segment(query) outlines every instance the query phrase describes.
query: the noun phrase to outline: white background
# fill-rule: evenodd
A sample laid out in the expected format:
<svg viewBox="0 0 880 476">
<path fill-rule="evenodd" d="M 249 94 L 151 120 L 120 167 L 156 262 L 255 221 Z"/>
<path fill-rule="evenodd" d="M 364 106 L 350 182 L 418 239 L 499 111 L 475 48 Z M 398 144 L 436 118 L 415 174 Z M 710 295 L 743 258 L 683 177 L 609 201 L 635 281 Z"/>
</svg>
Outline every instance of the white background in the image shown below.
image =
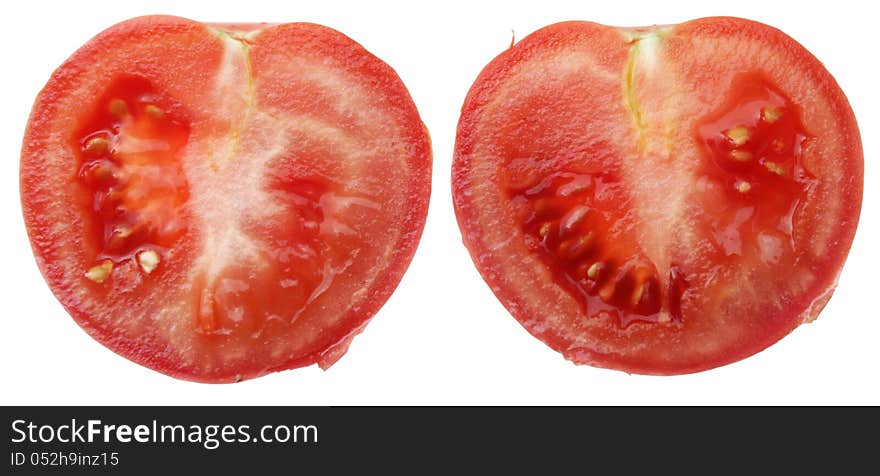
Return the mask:
<svg viewBox="0 0 880 476">
<path fill-rule="evenodd" d="M 3 309 L 0 325 L 1 404 L 292 404 L 880 404 L 880 352 L 878 191 L 878 63 L 876 57 L 876 16 L 867 2 L 823 2 L 813 5 L 756 1 L 675 3 L 668 1 L 611 1 L 399 2 L 270 1 L 204 2 L 115 0 L 103 2 L 9 2 L 4 8 L 4 61 L 0 99 L 0 150 L 3 156 L 0 189 Z M 411 93 L 434 141 L 434 187 L 427 225 L 418 252 L 399 288 L 343 358 L 326 373 L 314 367 L 284 372 L 233 385 L 206 385 L 175 380 L 127 361 L 101 346 L 79 329 L 54 298 L 39 273 L 31 253 L 21 217 L 18 192 L 18 160 L 21 140 L 32 101 L 55 67 L 93 35 L 122 19 L 150 13 L 168 13 L 208 22 L 307 21 L 324 24 L 344 32 L 395 68 Z M 519 39 L 542 26 L 559 21 L 579 19 L 624 26 L 668 24 L 711 15 L 741 16 L 774 25 L 795 38 L 824 62 L 848 96 L 861 126 L 866 160 L 865 193 L 861 223 L 837 292 L 816 323 L 802 327 L 764 352 L 733 365 L 698 374 L 674 377 L 648 377 L 573 365 L 523 330 L 506 312 L 480 278 L 462 245 L 452 208 L 449 179 L 455 127 L 465 94 L 482 67 L 510 44 L 512 31 Z"/>
</svg>

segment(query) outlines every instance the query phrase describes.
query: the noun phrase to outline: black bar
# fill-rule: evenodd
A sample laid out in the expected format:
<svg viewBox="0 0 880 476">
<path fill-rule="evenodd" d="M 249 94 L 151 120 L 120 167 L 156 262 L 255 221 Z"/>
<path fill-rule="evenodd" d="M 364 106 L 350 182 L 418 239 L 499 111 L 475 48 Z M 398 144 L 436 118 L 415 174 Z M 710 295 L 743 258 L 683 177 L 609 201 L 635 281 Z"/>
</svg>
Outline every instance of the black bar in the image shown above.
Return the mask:
<svg viewBox="0 0 880 476">
<path fill-rule="evenodd" d="M 3 407 L 2 412 L 5 431 L 2 474 L 244 474 L 343 474 L 350 468 L 402 471 L 407 474 L 431 474 L 439 470 L 449 474 L 472 474 L 477 471 L 495 475 L 503 467 L 539 474 L 554 474 L 564 469 L 582 469 L 577 474 L 624 474 L 700 468 L 699 461 L 708 460 L 704 475 L 740 466 L 754 474 L 764 474 L 773 467 L 788 475 L 798 465 L 817 470 L 820 458 L 835 454 L 834 474 L 879 474 L 876 453 L 880 448 L 878 408 L 790 408 L 494 407 Z M 76 442 L 58 442 L 73 437 L 68 427 L 79 431 Z M 54 442 L 30 442 L 30 438 L 53 438 Z M 97 432 L 89 442 L 90 419 Z M 843 473 L 844 468 L 852 468 L 857 472 Z"/>
</svg>

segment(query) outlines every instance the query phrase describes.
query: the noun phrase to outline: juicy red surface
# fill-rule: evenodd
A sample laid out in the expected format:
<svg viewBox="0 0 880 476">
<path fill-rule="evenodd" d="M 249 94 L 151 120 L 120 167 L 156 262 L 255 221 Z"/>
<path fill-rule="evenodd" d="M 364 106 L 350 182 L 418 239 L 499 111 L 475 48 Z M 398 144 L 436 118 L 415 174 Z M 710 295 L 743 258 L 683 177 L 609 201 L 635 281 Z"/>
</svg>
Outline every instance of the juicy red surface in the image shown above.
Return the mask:
<svg viewBox="0 0 880 476">
<path fill-rule="evenodd" d="M 57 69 L 35 101 L 23 142 L 20 181 L 23 213 L 37 263 L 56 297 L 81 327 L 101 344 L 134 362 L 178 378 L 206 382 L 232 382 L 317 363 L 325 368 L 336 361 L 394 291 L 413 255 L 425 221 L 430 190 L 430 140 L 406 89 L 392 68 L 340 32 L 312 23 L 268 25 L 243 39 L 234 25 L 207 25 L 179 17 L 147 16 L 124 21 L 95 36 Z M 314 76 L 299 74 L 301 65 L 315 70 Z"/>
</svg>

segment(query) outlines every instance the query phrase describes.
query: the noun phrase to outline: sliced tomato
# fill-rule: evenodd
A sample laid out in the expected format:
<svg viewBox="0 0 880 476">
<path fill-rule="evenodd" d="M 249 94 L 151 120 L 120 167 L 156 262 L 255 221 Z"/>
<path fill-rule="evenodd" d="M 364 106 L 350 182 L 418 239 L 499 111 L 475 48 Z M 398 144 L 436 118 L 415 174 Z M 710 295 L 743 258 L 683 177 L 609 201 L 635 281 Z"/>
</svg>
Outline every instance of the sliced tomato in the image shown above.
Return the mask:
<svg viewBox="0 0 880 476">
<path fill-rule="evenodd" d="M 494 59 L 481 73 L 466 98 L 459 125 L 453 168 L 454 205 L 465 243 L 479 271 L 500 300 L 528 331 L 574 362 L 645 374 L 678 374 L 704 370 L 739 360 L 766 348 L 804 322 L 814 320 L 831 295 L 855 233 L 862 198 L 863 160 L 858 128 L 844 94 L 820 62 L 786 34 L 763 24 L 737 18 L 706 18 L 670 27 L 616 28 L 583 22 L 559 23 L 537 31 Z"/>
<path fill-rule="evenodd" d="M 26 224 L 40 269 L 60 302 L 89 334 L 112 350 L 136 362 L 175 377 L 206 382 L 231 382 L 308 364 L 331 365 L 393 292 L 412 257 L 425 222 L 430 190 L 431 149 L 427 132 L 404 85 L 390 67 L 343 34 L 315 24 L 251 25 L 208 25 L 176 17 L 155 16 L 132 19 L 114 26 L 89 41 L 55 72 L 35 103 L 25 136 L 21 162 L 21 196 Z"/>
</svg>

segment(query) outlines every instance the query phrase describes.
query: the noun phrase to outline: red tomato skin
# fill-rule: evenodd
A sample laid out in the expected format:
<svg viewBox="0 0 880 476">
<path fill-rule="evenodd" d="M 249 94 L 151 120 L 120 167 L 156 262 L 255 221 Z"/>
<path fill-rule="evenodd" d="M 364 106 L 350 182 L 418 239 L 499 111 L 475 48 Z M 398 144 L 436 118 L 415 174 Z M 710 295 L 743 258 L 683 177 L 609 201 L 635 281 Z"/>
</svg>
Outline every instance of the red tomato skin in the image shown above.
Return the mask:
<svg viewBox="0 0 880 476">
<path fill-rule="evenodd" d="M 648 375 L 674 375 L 701 372 L 735 362 L 762 351 L 805 322 L 812 322 L 830 299 L 853 240 L 861 207 L 863 183 L 863 155 L 859 130 L 849 102 L 834 79 L 821 62 L 793 39 L 778 29 L 754 21 L 730 17 L 709 17 L 671 26 L 669 37 L 676 41 L 693 37 L 740 37 L 764 43 L 769 51 L 783 51 L 791 61 L 779 68 L 794 64 L 810 73 L 804 80 L 809 89 L 830 102 L 838 136 L 834 144 L 841 144 L 845 159 L 835 165 L 843 168 L 840 201 L 848 206 L 834 225 L 838 229 L 837 239 L 828 243 L 827 254 L 816 269 L 818 277 L 798 298 L 787 302 L 785 310 L 767 315 L 767 321 L 773 323 L 767 332 L 750 338 L 736 346 L 720 350 L 709 358 L 672 362 L 619 352 L 605 352 L 577 345 L 577 332 L 568 333 L 547 328 L 530 298 L 512 290 L 507 283 L 503 263 L 508 257 L 497 257 L 480 239 L 485 234 L 479 223 L 487 217 L 473 195 L 474 170 L 481 166 L 473 161 L 474 148 L 479 140 L 478 127 L 481 114 L 509 79 L 513 68 L 546 53 L 586 44 L 594 49 L 599 66 L 615 70 L 621 65 L 617 58 L 621 32 L 641 30 L 637 28 L 620 29 L 590 22 L 572 21 L 553 24 L 534 32 L 493 59 L 480 73 L 465 99 L 457 132 L 452 172 L 452 191 L 457 220 L 465 245 L 481 276 L 504 306 L 527 331 L 574 363 Z M 687 47 L 669 45 L 667 51 L 670 62 L 691 54 Z M 713 82 L 712 74 L 695 69 L 687 71 L 694 83 Z M 614 332 L 616 349 L 626 348 L 626 331 Z M 675 339 L 675 333 L 671 331 L 662 335 Z"/>
<path fill-rule="evenodd" d="M 429 204 L 432 155 L 430 138 L 405 87 L 393 69 L 345 35 L 325 26 L 303 23 L 281 25 L 255 24 L 205 24 L 176 16 L 153 15 L 130 19 L 114 25 L 100 33 L 81 47 L 55 71 L 37 97 L 29 117 L 22 145 L 20 168 L 20 187 L 22 211 L 33 253 L 41 273 L 58 300 L 79 326 L 94 339 L 117 354 L 141 365 L 178 379 L 206 383 L 233 383 L 279 371 L 317 364 L 326 369 L 344 354 L 353 337 L 361 331 L 388 299 L 402 278 L 414 254 L 423 230 Z M 197 81 L 174 82 L 174 76 L 210 76 L 220 63 L 223 51 L 208 27 L 249 31 L 270 27 L 292 29 L 292 33 L 306 36 L 317 53 L 352 59 L 352 70 L 371 77 L 394 101 L 401 127 L 400 134 L 410 145 L 406 163 L 411 171 L 408 182 L 399 185 L 409 191 L 406 202 L 398 205 L 410 212 L 398 225 L 402 239 L 383 270 L 365 293 L 367 298 L 339 318 L 338 325 L 324 333 L 319 340 L 299 354 L 285 360 L 206 371 L 181 360 L 171 344 L 158 340 L 154 334 L 133 339 L 105 326 L 96 325 L 93 312 L 83 298 L 85 292 L 79 282 L 73 282 L 65 268 L 71 261 L 69 254 L 77 255 L 82 262 L 88 262 L 81 251 L 90 245 L 82 236 L 84 222 L 73 209 L 56 200 L 59 181 L 71 181 L 73 177 L 54 177 L 47 170 L 47 151 L 54 149 L 59 138 L 55 129 L 65 111 L 60 110 L 61 99 L 74 94 L 84 103 L 100 92 L 80 89 L 80 81 L 99 63 L 106 66 L 103 57 L 137 41 L 142 48 L 190 48 L 189 55 L 169 56 L 170 62 L 133 62 L 138 69 L 137 74 L 154 79 L 158 88 L 175 87 L 176 96 L 196 98 L 188 107 L 194 121 L 211 121 L 211 110 L 199 100 L 202 84 Z M 183 268 L 192 263 L 194 251 L 182 244 L 179 257 Z M 180 277 L 171 276 L 158 287 L 172 289 L 187 285 Z M 178 39 L 172 47 L 162 42 L 169 36 Z M 56 223 L 67 223 L 62 232 Z"/>
</svg>

